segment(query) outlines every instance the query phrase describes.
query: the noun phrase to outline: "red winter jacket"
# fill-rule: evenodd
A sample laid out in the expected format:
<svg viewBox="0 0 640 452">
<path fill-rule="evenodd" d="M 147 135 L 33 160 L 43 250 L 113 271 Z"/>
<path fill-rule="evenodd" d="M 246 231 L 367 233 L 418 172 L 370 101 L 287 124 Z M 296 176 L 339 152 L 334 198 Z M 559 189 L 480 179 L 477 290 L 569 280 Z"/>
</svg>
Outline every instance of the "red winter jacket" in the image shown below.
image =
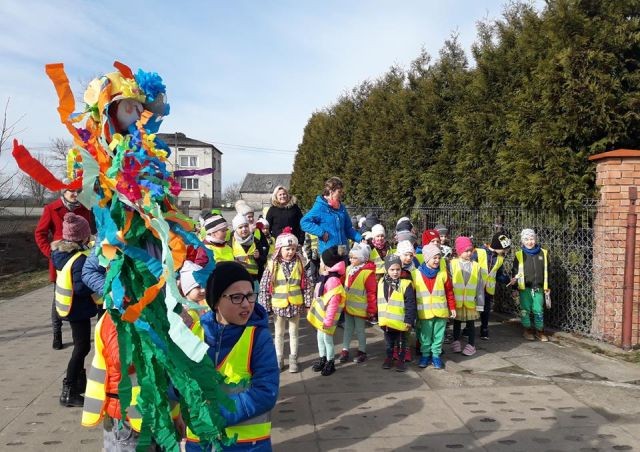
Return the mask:
<svg viewBox="0 0 640 452">
<path fill-rule="evenodd" d="M 81 205 L 72 211 L 68 210 L 60 198 L 45 206 L 41 217 L 35 229 L 35 240 L 40 250 L 49 260 L 49 265 L 50 281 L 55 282 L 56 278 L 56 271 L 51 260 L 51 250 L 50 243 L 54 241 L 62 239 L 62 226 L 64 215 L 67 213 L 72 212 L 85 218 L 89 222 L 93 235 L 96 231 L 92 213 L 88 209 Z"/>
<path fill-rule="evenodd" d="M 100 336 L 104 345 L 103 354 L 105 359 L 106 367 L 105 392 L 109 394 L 118 394 L 118 387 L 121 377 L 121 369 L 117 331 L 113 322 L 109 314 L 105 314 L 100 332 Z M 120 402 L 118 398 L 110 397 L 106 397 L 105 403 L 103 411 L 116 420 L 121 418 Z M 130 376 L 135 372 L 133 366 L 130 366 L 129 371 Z"/>
</svg>

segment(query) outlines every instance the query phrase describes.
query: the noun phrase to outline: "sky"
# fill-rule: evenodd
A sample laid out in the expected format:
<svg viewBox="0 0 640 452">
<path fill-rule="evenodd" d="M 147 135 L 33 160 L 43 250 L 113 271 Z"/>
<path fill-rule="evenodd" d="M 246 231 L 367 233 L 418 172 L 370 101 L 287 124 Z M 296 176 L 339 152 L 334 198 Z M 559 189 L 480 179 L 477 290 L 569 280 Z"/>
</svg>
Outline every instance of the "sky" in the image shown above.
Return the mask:
<svg viewBox="0 0 640 452">
<path fill-rule="evenodd" d="M 435 59 L 446 40 L 455 32 L 473 65 L 469 49 L 476 38 L 477 21 L 500 19 L 506 0 L 430 0 L 397 2 L 356 0 L 296 1 L 200 1 L 160 2 L 156 1 L 6 0 L 0 2 L 0 109 L 8 102 L 8 122 L 17 121 L 17 138 L 34 153 L 47 151 L 52 139 L 69 137 L 57 114 L 57 96 L 43 69 L 46 63 L 63 62 L 76 97 L 90 79 L 112 71 L 115 59 L 129 65 L 135 72 L 138 68 L 159 73 L 165 82 L 171 111 L 160 128 L 161 133 L 183 132 L 189 137 L 210 143 L 222 151 L 222 187 L 242 181 L 246 173 L 291 173 L 295 152 L 302 139 L 305 126 L 313 112 L 332 106 L 341 94 L 368 80 L 376 80 L 394 64 L 407 68 L 424 47 Z M 0 154 L 0 171 L 16 171 L 9 151 Z M 539 11 L 544 1 L 534 0 Z"/>
</svg>

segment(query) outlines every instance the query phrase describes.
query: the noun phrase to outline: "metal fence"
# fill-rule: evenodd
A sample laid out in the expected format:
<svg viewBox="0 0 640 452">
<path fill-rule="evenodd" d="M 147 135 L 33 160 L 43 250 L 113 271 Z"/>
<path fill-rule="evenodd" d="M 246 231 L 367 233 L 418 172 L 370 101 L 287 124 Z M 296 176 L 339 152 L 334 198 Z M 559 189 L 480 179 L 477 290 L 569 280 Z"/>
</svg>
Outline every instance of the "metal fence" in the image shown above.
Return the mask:
<svg viewBox="0 0 640 452">
<path fill-rule="evenodd" d="M 598 281 L 593 276 L 599 272 L 594 267 L 594 222 L 598 207 L 596 201 L 586 201 L 582 206 L 568 209 L 560 213 L 516 207 L 503 207 L 487 206 L 472 208 L 459 205 L 444 205 L 433 207 L 415 208 L 404 215 L 410 217 L 417 231 L 422 231 L 441 223 L 448 228 L 451 244 L 456 236 L 465 235 L 473 237 L 476 246 L 489 242 L 495 232 L 502 229 L 512 240 L 515 247 L 519 246 L 521 229 L 532 228 L 537 232 L 539 244 L 549 250 L 549 282 L 552 292 L 552 308 L 545 313 L 545 323 L 559 330 L 578 333 L 597 338 L 601 333 L 594 329 L 596 306 L 596 294 L 601 292 Z M 365 215 L 375 213 L 391 237 L 398 218 L 388 211 L 377 207 L 354 207 L 348 208 L 351 215 Z M 499 284 L 493 310 L 518 316 L 518 308 L 511 296 L 511 290 Z M 513 261 L 513 253 L 509 253 L 505 260 L 504 271 L 510 274 Z"/>
</svg>

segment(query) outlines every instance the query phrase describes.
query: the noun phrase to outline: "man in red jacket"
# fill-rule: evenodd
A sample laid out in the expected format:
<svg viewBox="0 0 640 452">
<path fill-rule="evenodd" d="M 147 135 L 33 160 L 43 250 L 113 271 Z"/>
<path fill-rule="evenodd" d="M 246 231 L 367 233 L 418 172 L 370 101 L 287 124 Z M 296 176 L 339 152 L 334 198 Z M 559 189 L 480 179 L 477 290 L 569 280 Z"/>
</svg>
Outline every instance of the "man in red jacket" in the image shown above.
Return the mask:
<svg viewBox="0 0 640 452">
<path fill-rule="evenodd" d="M 61 197 L 57 200 L 45 206 L 41 217 L 35 230 L 35 239 L 38 246 L 41 251 L 49 260 L 49 265 L 50 281 L 55 283 L 56 279 L 56 271 L 51 260 L 51 251 L 50 242 L 62 239 L 62 227 L 63 219 L 65 214 L 71 212 L 83 217 L 88 221 L 91 227 L 92 234 L 95 234 L 96 229 L 92 214 L 88 209 L 81 205 L 78 199 L 78 193 L 82 190 L 64 190 Z M 57 350 L 62 349 L 62 322 L 56 311 L 54 295 L 52 302 L 52 311 L 51 315 L 53 331 L 53 342 L 52 347 Z"/>
</svg>

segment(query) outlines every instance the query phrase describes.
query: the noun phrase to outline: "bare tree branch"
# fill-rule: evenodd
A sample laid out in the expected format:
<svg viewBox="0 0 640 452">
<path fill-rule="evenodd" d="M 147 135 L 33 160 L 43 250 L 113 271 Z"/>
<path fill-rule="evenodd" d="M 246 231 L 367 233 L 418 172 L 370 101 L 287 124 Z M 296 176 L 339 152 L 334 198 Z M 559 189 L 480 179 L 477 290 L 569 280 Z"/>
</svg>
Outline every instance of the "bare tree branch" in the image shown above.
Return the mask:
<svg viewBox="0 0 640 452">
<path fill-rule="evenodd" d="M 226 204 L 230 203 L 232 204 L 236 202 L 240 197 L 240 189 L 242 185 L 241 182 L 236 182 L 234 183 L 228 184 L 225 188 L 222 193 L 222 201 Z"/>
<path fill-rule="evenodd" d="M 8 119 L 8 109 L 11 98 L 7 98 L 4 109 L 2 119 L 2 124 L 0 130 L 0 156 L 8 151 L 10 139 L 15 135 L 20 132 L 16 130 L 17 125 L 24 117 L 24 115 L 11 123 Z M 13 181 L 14 177 L 18 174 L 17 170 L 10 173 L 7 169 L 7 163 L 0 170 L 0 196 L 5 197 L 13 196 L 18 189 L 19 185 L 14 186 Z"/>
</svg>

